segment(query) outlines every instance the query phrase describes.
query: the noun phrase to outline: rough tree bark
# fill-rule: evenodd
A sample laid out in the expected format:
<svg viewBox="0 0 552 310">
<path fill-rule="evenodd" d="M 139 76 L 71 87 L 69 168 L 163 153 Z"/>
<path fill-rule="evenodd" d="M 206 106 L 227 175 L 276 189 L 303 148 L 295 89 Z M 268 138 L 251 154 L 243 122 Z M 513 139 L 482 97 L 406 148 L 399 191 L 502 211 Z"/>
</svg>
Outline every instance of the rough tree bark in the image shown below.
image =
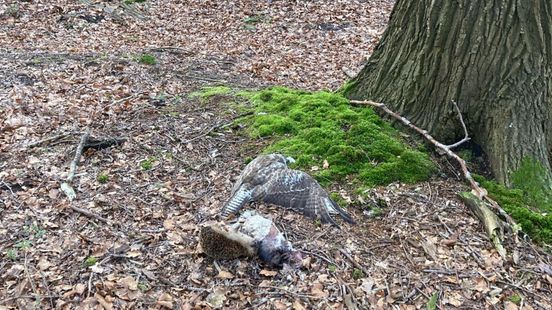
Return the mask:
<svg viewBox="0 0 552 310">
<path fill-rule="evenodd" d="M 461 0 L 398 0 L 391 16 L 387 30 L 368 62 L 346 91 L 346 95 L 352 99 L 367 99 L 385 103 L 420 127 L 425 128 L 440 140 L 448 142 L 463 137 L 463 132 L 451 102 L 456 101 L 465 118 L 471 138 L 485 151 L 496 179 L 506 185 L 511 185 L 511 172 L 516 170 L 525 156 L 538 160 L 547 170 L 549 178 L 552 158 L 552 0 L 481 0 L 477 1 Z"/>
</svg>

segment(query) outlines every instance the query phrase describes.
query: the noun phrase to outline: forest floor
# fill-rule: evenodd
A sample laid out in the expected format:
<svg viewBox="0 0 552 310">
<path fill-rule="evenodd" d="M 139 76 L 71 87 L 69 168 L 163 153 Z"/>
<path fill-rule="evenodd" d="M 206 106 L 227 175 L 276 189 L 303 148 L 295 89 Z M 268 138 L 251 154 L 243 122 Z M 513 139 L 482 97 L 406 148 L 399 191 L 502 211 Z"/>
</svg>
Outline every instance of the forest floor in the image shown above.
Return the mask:
<svg viewBox="0 0 552 310">
<path fill-rule="evenodd" d="M 0 309 L 56 308 L 75 309 L 189 309 L 212 308 L 243 309 L 413 309 L 432 307 L 436 309 L 552 309 L 552 258 L 540 247 L 520 238 L 506 240 L 507 259 L 499 257 L 478 221 L 458 199 L 456 193 L 468 190 L 445 159 L 435 158 L 444 170 L 429 181 L 414 185 L 396 184 L 371 189 L 369 196 L 384 208 L 378 217 L 367 216 L 360 201 L 348 209 L 360 224 L 353 226 L 343 224 L 341 229 L 320 225 L 291 212 L 261 205 L 257 209 L 270 215 L 304 257 L 302 269 L 273 269 L 254 259 L 214 261 L 198 251 L 199 225 L 213 219 L 228 198 L 233 181 L 243 168 L 245 158 L 259 153 L 269 140 L 252 140 L 225 125 L 240 115 L 217 96 L 211 100 L 191 99 L 188 94 L 209 85 L 228 85 L 238 88 L 258 88 L 269 85 L 284 85 L 312 90 L 339 88 L 347 79 L 345 72 L 356 72 L 364 63 L 384 31 L 394 1 L 199 1 L 148 1 L 127 6 L 118 1 L 41 1 L 7 1 L 0 3 L 0 227 Z M 94 138 L 116 141 L 112 146 L 92 145 L 85 150 L 72 183 L 78 197 L 70 202 L 60 190 L 80 139 L 87 127 Z M 357 202 L 347 183 L 333 185 Z M 139 62 L 141 54 L 151 54 L 157 63 L 150 65 Z"/>
</svg>

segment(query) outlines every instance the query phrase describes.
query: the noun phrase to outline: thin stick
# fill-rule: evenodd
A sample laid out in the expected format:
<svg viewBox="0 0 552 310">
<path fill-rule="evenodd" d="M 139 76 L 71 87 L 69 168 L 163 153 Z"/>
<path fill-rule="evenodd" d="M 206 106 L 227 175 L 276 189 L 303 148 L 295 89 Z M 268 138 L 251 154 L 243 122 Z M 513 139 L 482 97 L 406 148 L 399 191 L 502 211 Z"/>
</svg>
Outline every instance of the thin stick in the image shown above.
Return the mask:
<svg viewBox="0 0 552 310">
<path fill-rule="evenodd" d="M 90 135 L 90 128 L 87 128 L 82 136 L 78 146 L 76 150 L 74 158 L 70 166 L 70 171 L 68 176 L 66 180 L 67 183 L 71 183 L 73 181 L 76 171 L 78 163 L 80 160 L 84 146 L 88 139 Z"/>
<path fill-rule="evenodd" d="M 471 186 L 476 192 L 476 195 L 481 199 L 486 195 L 486 191 L 480 187 L 475 181 L 468 170 L 465 161 L 453 152 L 451 151 L 449 147 L 439 142 L 434 138 L 425 130 L 423 130 L 416 126 L 412 124 L 409 120 L 390 110 L 386 105 L 382 103 L 378 103 L 371 101 L 363 101 L 351 100 L 351 103 L 373 106 L 381 109 L 389 115 L 400 121 L 405 125 L 422 135 L 425 138 L 450 157 L 456 160 L 460 165 L 464 176 Z"/>
<path fill-rule="evenodd" d="M 13 197 L 17 197 L 12 189 L 9 184 L 8 184 L 2 180 L 3 181 L 0 181 L 4 186 L 4 187 L 8 189 Z"/>
<path fill-rule="evenodd" d="M 171 53 L 180 54 L 192 55 L 195 53 L 194 52 L 177 47 L 169 46 L 162 46 L 158 47 L 153 47 L 149 48 L 150 51 L 155 52 L 163 52 L 167 51 Z"/>
<path fill-rule="evenodd" d="M 74 133 L 63 133 L 65 134 L 60 134 L 50 137 L 33 142 L 30 143 L 25 147 L 29 148 L 33 148 L 41 145 L 48 142 L 52 142 L 70 135 Z"/>
<path fill-rule="evenodd" d="M 0 304 L 5 304 L 9 302 L 10 301 L 20 299 L 35 299 L 39 296 L 27 295 L 18 295 L 20 296 L 16 296 L 10 297 L 0 300 Z M 40 298 L 46 298 L 50 299 L 59 298 L 62 296 L 60 295 L 41 295 Z"/>
<path fill-rule="evenodd" d="M 285 293 L 295 297 L 309 298 L 312 299 L 320 299 L 317 297 L 312 295 L 306 294 L 298 293 L 291 291 L 288 289 L 276 286 L 272 286 L 268 285 L 266 286 L 262 286 L 262 288 L 270 288 L 279 290 Z M 273 294 L 277 292 L 275 292 L 274 292 L 267 291 L 262 293 Z"/>
<path fill-rule="evenodd" d="M 357 268 L 360 269 L 367 277 L 370 273 L 365 268 L 353 259 L 351 255 L 347 253 L 344 249 L 340 249 L 339 251 Z"/>
<path fill-rule="evenodd" d="M 92 281 L 94 273 L 94 272 L 91 271 L 90 274 L 88 284 L 87 298 L 90 297 L 91 290 L 92 286 Z"/>
<path fill-rule="evenodd" d="M 454 148 L 470 140 L 472 138 L 470 138 L 461 112 L 458 106 L 455 101 L 452 101 L 452 103 L 457 113 L 458 113 L 459 119 L 463 128 L 464 132 L 465 135 L 463 139 L 453 144 L 446 146 L 450 149 Z"/>
<path fill-rule="evenodd" d="M 38 298 L 40 295 L 37 290 L 33 280 L 28 269 L 28 262 L 27 251 L 25 251 L 24 262 L 24 271 L 29 282 L 34 293 Z"/>
<path fill-rule="evenodd" d="M 75 211 L 92 218 L 94 218 L 103 222 L 108 223 L 109 223 L 109 220 L 96 214 L 95 214 L 88 210 L 77 207 L 73 205 L 70 205 L 70 208 Z"/>
</svg>

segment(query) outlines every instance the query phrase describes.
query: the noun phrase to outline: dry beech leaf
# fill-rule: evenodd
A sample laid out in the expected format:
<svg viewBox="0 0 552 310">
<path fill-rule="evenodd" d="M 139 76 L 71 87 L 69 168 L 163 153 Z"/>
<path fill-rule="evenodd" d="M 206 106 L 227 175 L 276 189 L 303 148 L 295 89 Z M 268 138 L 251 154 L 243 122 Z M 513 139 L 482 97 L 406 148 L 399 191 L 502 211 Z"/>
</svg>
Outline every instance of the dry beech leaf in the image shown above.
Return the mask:
<svg viewBox="0 0 552 310">
<path fill-rule="evenodd" d="M 460 293 L 456 292 L 446 293 L 446 302 L 456 307 L 460 307 L 463 303 L 462 300 L 464 300 L 463 296 Z"/>
<path fill-rule="evenodd" d="M 230 279 L 234 278 L 234 275 L 231 273 L 227 271 L 221 270 L 216 277 L 222 279 Z"/>
<path fill-rule="evenodd" d="M 128 276 L 124 278 L 123 278 L 118 281 L 117 280 L 118 284 L 130 290 L 137 290 L 138 283 L 136 281 L 132 276 Z"/>
<path fill-rule="evenodd" d="M 510 301 L 505 301 L 504 304 L 504 310 L 517 310 L 518 308 L 518 306 L 514 303 Z"/>
<path fill-rule="evenodd" d="M 169 219 L 164 220 L 163 225 L 164 228 L 168 230 L 171 230 L 175 228 L 175 222 L 174 220 L 169 218 Z"/>
<path fill-rule="evenodd" d="M 74 290 L 76 293 L 80 295 L 83 294 L 86 288 L 86 285 L 82 284 L 83 283 L 78 283 L 80 284 L 75 285 Z"/>
<path fill-rule="evenodd" d="M 263 269 L 263 270 L 260 271 L 260 274 L 268 277 L 272 277 L 278 274 L 278 272 L 276 271 Z"/>
<path fill-rule="evenodd" d="M 42 257 L 39 261 L 37 265 L 38 268 L 42 271 L 44 271 L 50 268 L 53 264 L 49 262 L 46 258 Z"/>
<path fill-rule="evenodd" d="M 475 286 L 472 288 L 474 289 L 480 292 L 481 292 L 485 293 L 489 291 L 489 288 L 485 279 L 481 277 L 478 277 L 474 279 L 475 283 Z"/>
<path fill-rule="evenodd" d="M 283 302 L 279 300 L 275 300 L 277 301 L 274 301 L 273 305 L 275 309 L 280 310 L 287 310 L 288 308 L 288 306 Z"/>
<path fill-rule="evenodd" d="M 109 302 L 102 296 L 97 293 L 94 296 L 98 302 L 105 310 L 109 310 L 113 309 L 113 306 L 111 302 Z"/>
<path fill-rule="evenodd" d="M 137 257 L 143 254 L 139 251 L 129 251 L 126 253 L 126 257 L 131 258 Z"/>
<path fill-rule="evenodd" d="M 173 309 L 173 298 L 170 294 L 166 293 L 162 293 L 164 294 L 161 294 L 156 302 L 156 304 L 170 309 Z"/>
<path fill-rule="evenodd" d="M 306 308 L 301 304 L 299 299 L 295 299 L 295 300 L 292 306 L 294 310 L 303 310 Z"/>
<path fill-rule="evenodd" d="M 98 264 L 96 264 L 94 265 L 89 267 L 90 270 L 95 273 L 100 274 L 104 272 L 104 268 Z"/>
<path fill-rule="evenodd" d="M 215 289 L 214 293 L 209 294 L 205 300 L 208 304 L 209 305 L 214 308 L 221 308 L 226 300 L 225 292 L 223 290 L 219 289 Z"/>
<path fill-rule="evenodd" d="M 322 284 L 320 283 L 315 283 L 311 289 L 311 293 L 314 297 L 319 298 L 325 298 L 329 296 L 328 292 L 324 291 L 324 288 Z"/>
</svg>

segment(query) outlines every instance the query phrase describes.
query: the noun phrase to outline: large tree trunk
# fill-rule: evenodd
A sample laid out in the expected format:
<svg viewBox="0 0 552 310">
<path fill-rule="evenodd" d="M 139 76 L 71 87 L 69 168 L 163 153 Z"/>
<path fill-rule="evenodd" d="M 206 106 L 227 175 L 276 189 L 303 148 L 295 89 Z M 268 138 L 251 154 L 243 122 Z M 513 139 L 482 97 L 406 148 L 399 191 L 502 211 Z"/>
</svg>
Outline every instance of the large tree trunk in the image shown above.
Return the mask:
<svg viewBox="0 0 552 310">
<path fill-rule="evenodd" d="M 391 16 L 388 28 L 369 61 L 345 93 L 350 99 L 367 99 L 383 102 L 406 117 L 418 126 L 426 129 L 442 141 L 451 141 L 462 136 L 462 130 L 451 101 L 457 102 L 464 116 L 472 139 L 482 147 L 487 156 L 496 179 L 506 185 L 510 185 L 511 172 L 516 170 L 525 156 L 539 161 L 546 168 L 549 178 L 552 155 L 552 0 L 477 0 L 398 0 Z"/>
</svg>

